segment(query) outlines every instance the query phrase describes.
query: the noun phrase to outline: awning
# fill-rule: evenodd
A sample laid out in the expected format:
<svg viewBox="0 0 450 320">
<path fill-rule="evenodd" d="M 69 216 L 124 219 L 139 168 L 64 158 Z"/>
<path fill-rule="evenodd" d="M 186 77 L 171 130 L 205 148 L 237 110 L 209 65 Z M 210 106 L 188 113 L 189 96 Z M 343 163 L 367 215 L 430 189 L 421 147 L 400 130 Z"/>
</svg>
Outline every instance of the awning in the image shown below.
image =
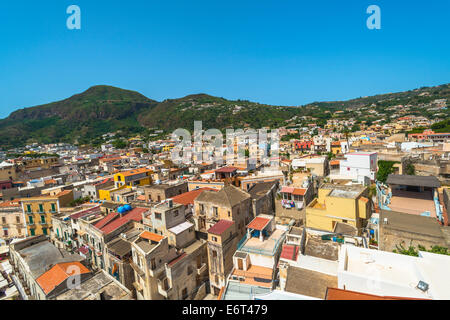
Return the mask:
<svg viewBox="0 0 450 320">
<path fill-rule="evenodd" d="M 285 187 L 287 186 L 283 187 L 282 186 L 281 192 L 284 193 L 293 193 L 295 188 L 291 187 Z"/>
</svg>

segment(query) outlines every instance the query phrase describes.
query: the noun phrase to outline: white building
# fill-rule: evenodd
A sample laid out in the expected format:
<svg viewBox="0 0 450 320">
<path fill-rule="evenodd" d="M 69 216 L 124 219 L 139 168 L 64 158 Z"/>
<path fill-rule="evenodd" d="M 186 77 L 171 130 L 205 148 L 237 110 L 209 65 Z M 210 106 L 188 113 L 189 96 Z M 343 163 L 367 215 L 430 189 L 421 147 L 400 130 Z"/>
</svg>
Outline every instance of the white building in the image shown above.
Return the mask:
<svg viewBox="0 0 450 320">
<path fill-rule="evenodd" d="M 372 180 L 375 180 L 375 176 L 377 171 L 377 155 L 376 151 L 371 153 L 350 153 L 345 155 L 346 159 L 345 161 L 340 161 L 340 176 L 348 176 L 349 179 L 357 180 L 363 183 L 364 177 L 368 177 Z"/>
<path fill-rule="evenodd" d="M 409 298 L 430 299 L 445 300 L 450 299 L 450 278 L 446 271 L 450 269 L 450 256 L 430 253 L 426 252 L 419 252 L 419 257 L 417 257 L 382 251 L 369 249 L 347 245 L 342 245 L 339 256 L 338 279 L 338 287 L 341 289 L 376 295 Z"/>
</svg>

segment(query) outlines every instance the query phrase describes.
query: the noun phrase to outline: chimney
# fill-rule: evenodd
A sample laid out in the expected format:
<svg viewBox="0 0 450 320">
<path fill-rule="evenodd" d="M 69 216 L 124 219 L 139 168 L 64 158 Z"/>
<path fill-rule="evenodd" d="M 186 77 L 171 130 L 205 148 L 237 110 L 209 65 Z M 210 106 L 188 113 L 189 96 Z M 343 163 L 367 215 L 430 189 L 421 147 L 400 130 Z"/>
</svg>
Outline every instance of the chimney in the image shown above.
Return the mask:
<svg viewBox="0 0 450 320">
<path fill-rule="evenodd" d="M 168 203 L 168 207 L 171 208 L 173 207 L 173 200 L 172 199 L 168 199 L 167 201 Z"/>
</svg>

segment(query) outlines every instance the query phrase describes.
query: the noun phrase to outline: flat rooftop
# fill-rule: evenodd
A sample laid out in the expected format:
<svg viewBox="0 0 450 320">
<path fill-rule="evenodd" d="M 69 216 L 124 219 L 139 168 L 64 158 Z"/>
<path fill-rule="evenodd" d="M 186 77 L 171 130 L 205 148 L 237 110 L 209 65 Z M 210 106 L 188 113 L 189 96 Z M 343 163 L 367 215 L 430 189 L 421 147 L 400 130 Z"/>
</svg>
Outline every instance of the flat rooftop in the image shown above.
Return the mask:
<svg viewBox="0 0 450 320">
<path fill-rule="evenodd" d="M 246 241 L 243 247 L 238 250 L 246 252 L 252 252 L 264 254 L 271 255 L 276 251 L 276 247 L 282 244 L 279 240 L 282 238 L 286 231 L 277 229 L 270 235 L 270 237 L 263 240 L 265 241 L 260 241 L 259 237 L 252 237 Z"/>
<path fill-rule="evenodd" d="M 400 190 L 393 190 L 390 204 L 387 206 L 393 210 L 393 211 L 402 212 L 415 215 L 420 215 L 426 212 L 430 212 L 430 217 L 436 218 L 436 213 L 435 204 L 431 194 L 431 192 L 416 192 Z"/>
<path fill-rule="evenodd" d="M 339 247 L 337 243 L 330 241 L 323 240 L 319 237 L 308 234 L 305 246 L 305 250 L 304 255 L 311 256 L 319 258 L 333 261 L 337 261 L 338 259 Z"/>
</svg>

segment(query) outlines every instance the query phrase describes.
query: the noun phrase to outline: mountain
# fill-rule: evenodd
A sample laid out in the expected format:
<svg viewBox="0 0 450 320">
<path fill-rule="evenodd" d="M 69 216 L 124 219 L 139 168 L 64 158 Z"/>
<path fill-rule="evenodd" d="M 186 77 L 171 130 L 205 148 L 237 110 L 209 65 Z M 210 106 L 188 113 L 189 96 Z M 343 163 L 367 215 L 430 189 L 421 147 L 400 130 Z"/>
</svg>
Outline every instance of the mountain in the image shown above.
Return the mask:
<svg viewBox="0 0 450 320">
<path fill-rule="evenodd" d="M 148 98 L 137 92 L 109 86 L 94 86 L 84 92 L 54 103 L 17 110 L 8 117 L 0 121 L 0 148 L 5 149 L 24 145 L 31 142 L 50 143 L 55 142 L 100 143 L 102 134 L 119 130 L 125 135 L 139 133 L 146 135 L 151 132 L 150 128 L 164 129 L 167 133 L 181 127 L 192 131 L 195 120 L 202 120 L 204 129 L 214 128 L 221 129 L 250 127 L 256 129 L 267 126 L 272 128 L 287 125 L 305 124 L 305 116 L 309 116 L 311 121 L 321 125 L 325 124 L 327 119 L 334 117 L 357 117 L 361 115 L 360 109 L 366 107 L 374 108 L 383 115 L 389 117 L 388 106 L 412 104 L 411 114 L 419 114 L 432 118 L 436 116 L 436 111 L 427 112 L 425 105 L 437 99 L 450 99 L 450 84 L 434 87 L 425 87 L 410 91 L 365 97 L 347 101 L 317 102 L 300 107 L 275 106 L 240 100 L 233 101 L 204 94 L 191 95 L 177 99 L 169 99 L 159 102 Z M 335 114 L 339 109 L 345 113 Z M 449 116 L 447 108 L 445 116 Z"/>
</svg>

